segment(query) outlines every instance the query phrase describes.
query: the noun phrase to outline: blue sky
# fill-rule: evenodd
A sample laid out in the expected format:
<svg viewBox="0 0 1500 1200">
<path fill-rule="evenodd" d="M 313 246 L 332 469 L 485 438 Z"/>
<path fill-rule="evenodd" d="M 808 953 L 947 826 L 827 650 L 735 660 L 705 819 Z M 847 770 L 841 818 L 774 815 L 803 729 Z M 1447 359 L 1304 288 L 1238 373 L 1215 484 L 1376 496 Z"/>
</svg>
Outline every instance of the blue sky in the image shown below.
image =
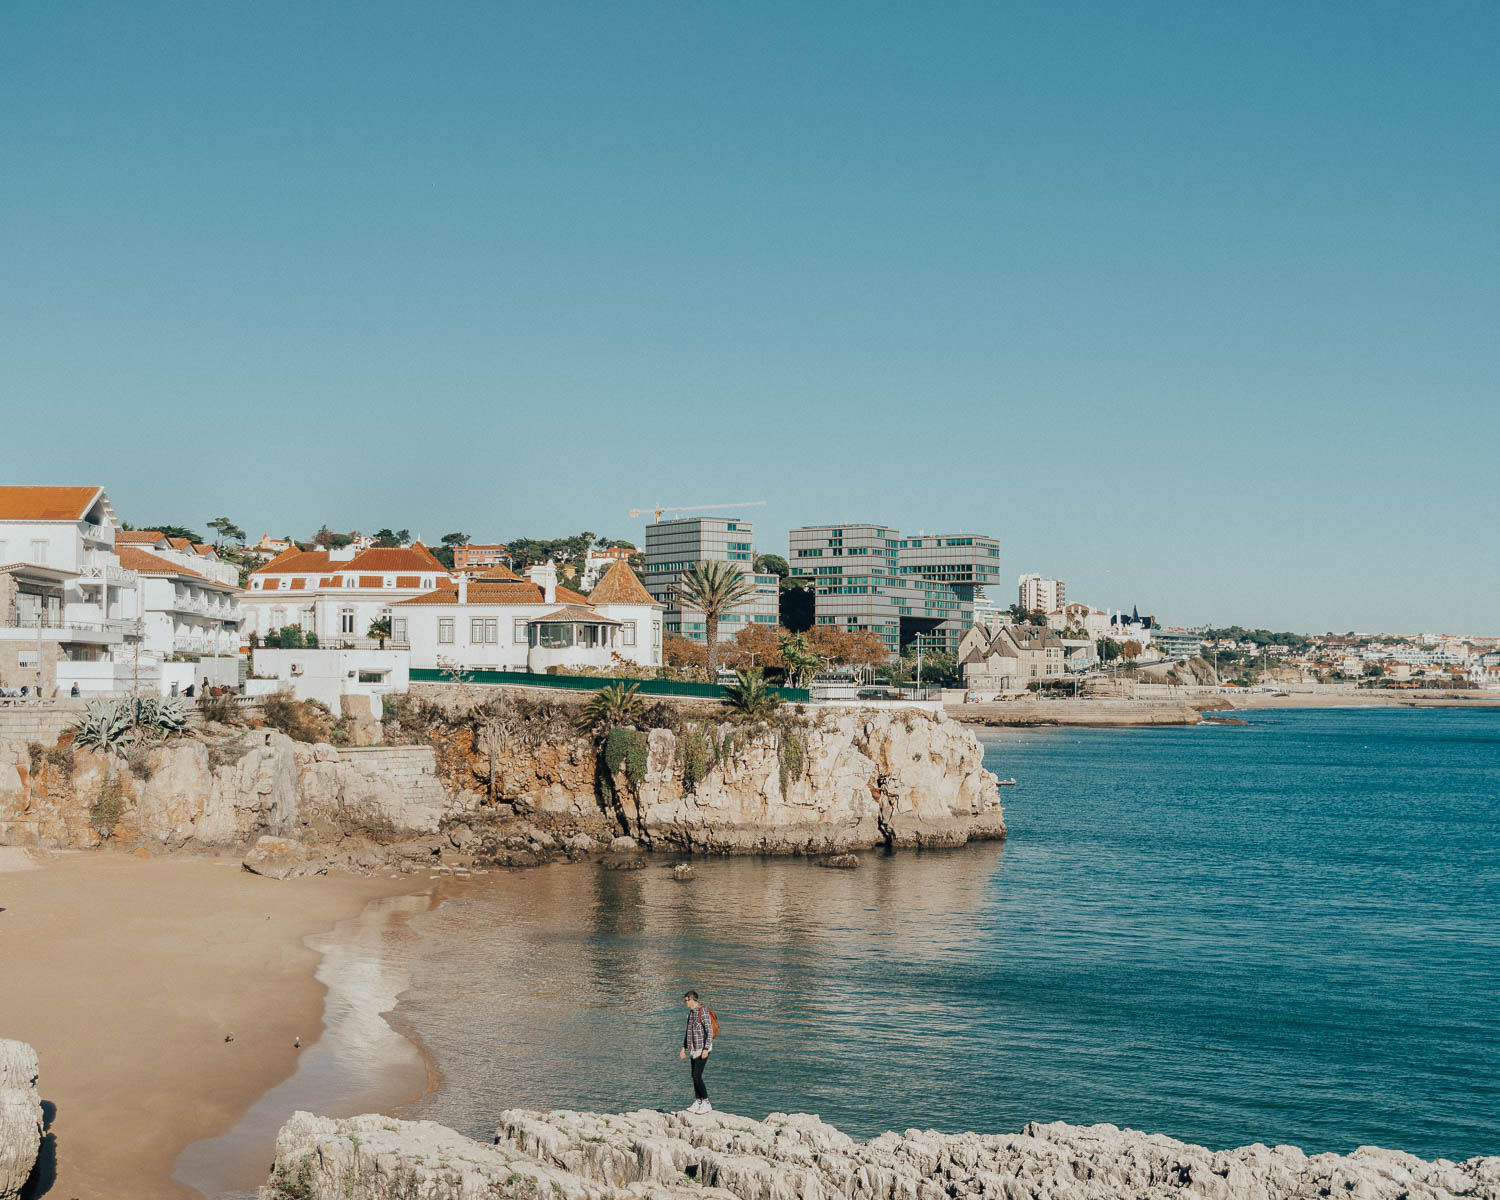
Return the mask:
<svg viewBox="0 0 1500 1200">
<path fill-rule="evenodd" d="M 126 520 L 198 522 L 225 512 L 252 533 L 389 525 L 490 538 L 578 531 L 640 537 L 630 506 L 758 499 L 757 543 L 783 554 L 789 526 L 866 518 L 906 529 L 986 531 L 1003 539 L 1003 572 L 1061 574 L 1073 598 L 1152 611 L 1173 622 L 1499 632 L 1500 78 L 1496 5 L 785 4 L 8 4 L 0 18 L 0 439 L 10 482 L 104 482 Z"/>
</svg>

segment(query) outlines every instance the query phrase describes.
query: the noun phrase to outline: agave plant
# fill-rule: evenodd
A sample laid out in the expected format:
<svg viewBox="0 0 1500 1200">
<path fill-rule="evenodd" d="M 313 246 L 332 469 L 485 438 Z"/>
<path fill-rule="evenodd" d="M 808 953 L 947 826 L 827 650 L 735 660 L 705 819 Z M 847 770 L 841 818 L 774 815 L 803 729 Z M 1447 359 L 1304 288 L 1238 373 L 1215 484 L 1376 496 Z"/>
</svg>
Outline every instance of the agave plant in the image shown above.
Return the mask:
<svg viewBox="0 0 1500 1200">
<path fill-rule="evenodd" d="M 91 700 L 83 713 L 76 721 L 74 732 L 74 745 L 106 750 L 113 749 L 126 737 L 132 726 L 131 713 L 128 702 L 114 702 L 102 700 Z"/>
<path fill-rule="evenodd" d="M 184 700 L 179 697 L 147 697 L 136 701 L 137 709 L 135 715 L 138 726 L 160 737 L 182 732 L 187 727 L 188 713 Z M 126 701 L 127 711 L 131 702 Z"/>
<path fill-rule="evenodd" d="M 771 690 L 759 669 L 741 669 L 736 671 L 737 681 L 725 688 L 726 696 L 731 709 L 738 715 L 752 719 L 763 719 L 769 716 L 782 701 L 781 697 Z"/>
<path fill-rule="evenodd" d="M 579 719 L 580 726 L 587 728 L 612 727 L 630 724 L 637 720 L 644 709 L 644 700 L 638 695 L 639 683 L 627 686 L 623 684 L 608 685 L 596 691 L 582 709 Z"/>
</svg>

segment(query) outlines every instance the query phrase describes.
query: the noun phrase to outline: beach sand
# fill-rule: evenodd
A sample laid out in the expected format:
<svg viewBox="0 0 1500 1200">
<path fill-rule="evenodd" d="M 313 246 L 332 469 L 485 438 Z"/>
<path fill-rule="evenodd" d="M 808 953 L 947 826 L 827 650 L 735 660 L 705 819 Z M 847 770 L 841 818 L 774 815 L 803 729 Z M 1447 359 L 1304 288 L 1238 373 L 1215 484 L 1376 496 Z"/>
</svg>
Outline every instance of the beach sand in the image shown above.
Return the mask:
<svg viewBox="0 0 1500 1200">
<path fill-rule="evenodd" d="M 56 1172 L 44 1195 L 66 1199 L 195 1197 L 198 1193 L 170 1178 L 177 1155 L 188 1143 L 227 1131 L 265 1091 L 295 1071 L 295 1037 L 308 1047 L 322 1029 L 324 986 L 314 978 L 320 955 L 301 940 L 359 914 L 375 898 L 427 889 L 426 879 L 334 875 L 277 882 L 245 873 L 236 860 L 134 857 L 115 853 L 32 853 L 33 869 L 12 849 L 0 863 L 0 937 L 6 981 L 0 992 L 0 1035 L 29 1041 L 40 1055 L 40 1092 L 51 1116 L 52 1152 L 44 1145 L 43 1176 Z"/>
</svg>

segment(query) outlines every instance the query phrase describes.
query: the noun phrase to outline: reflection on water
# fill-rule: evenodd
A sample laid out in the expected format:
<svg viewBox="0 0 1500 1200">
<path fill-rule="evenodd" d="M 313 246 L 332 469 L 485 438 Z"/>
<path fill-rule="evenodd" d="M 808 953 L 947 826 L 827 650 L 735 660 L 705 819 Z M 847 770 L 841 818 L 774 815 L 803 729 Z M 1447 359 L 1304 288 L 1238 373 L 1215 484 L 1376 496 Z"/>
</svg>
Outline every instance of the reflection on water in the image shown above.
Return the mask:
<svg viewBox="0 0 1500 1200">
<path fill-rule="evenodd" d="M 426 1080 L 426 1068 L 412 1043 L 395 1032 L 380 1014 L 394 1008 L 398 994 L 410 984 L 409 966 L 417 941 L 407 919 L 432 907 L 427 894 L 376 899 L 356 918 L 340 923 L 332 933 L 307 937 L 306 944 L 323 954 L 316 976 L 327 988 L 323 1034 L 300 1052 L 295 1073 L 261 1098 L 238 1124 L 226 1134 L 193 1144 L 178 1157 L 174 1177 L 212 1197 L 252 1197 L 269 1170 L 277 1130 L 298 1109 L 334 1116 L 354 1115 L 391 1104 L 392 1087 L 405 1080 L 405 1095 L 416 1095 Z"/>
<path fill-rule="evenodd" d="M 680 996 L 689 986 L 699 989 L 720 1017 L 721 1035 L 709 1073 L 711 1091 L 722 1108 L 763 1113 L 790 1103 L 856 1124 L 857 1097 L 896 1088 L 915 1108 L 938 1110 L 947 1087 L 930 1056 L 941 1051 L 945 1021 L 941 988 L 892 988 L 893 981 L 927 979 L 982 952 L 994 902 L 987 890 L 1004 850 L 990 845 L 946 853 L 868 858 L 858 872 L 822 870 L 803 860 L 699 860 L 696 880 L 679 884 L 662 862 L 632 873 L 563 866 L 506 876 L 475 886 L 414 923 L 428 941 L 398 1013 L 419 1030 L 448 1077 L 442 1090 L 400 1114 L 452 1123 L 474 1136 L 491 1136 L 494 1112 L 516 1104 L 614 1109 L 685 1104 L 686 1070 L 677 1058 L 684 1023 Z"/>
</svg>

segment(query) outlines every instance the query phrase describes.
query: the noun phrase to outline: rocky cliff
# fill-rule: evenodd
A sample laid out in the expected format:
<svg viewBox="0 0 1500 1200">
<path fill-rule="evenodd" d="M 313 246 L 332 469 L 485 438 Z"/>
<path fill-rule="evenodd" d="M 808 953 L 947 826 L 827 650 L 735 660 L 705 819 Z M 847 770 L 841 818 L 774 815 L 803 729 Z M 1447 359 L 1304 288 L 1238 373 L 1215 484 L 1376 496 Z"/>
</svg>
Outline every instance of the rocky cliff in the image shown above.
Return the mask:
<svg viewBox="0 0 1500 1200">
<path fill-rule="evenodd" d="M 1162 1200 L 1197 1197 L 1225 1200 L 1319 1200 L 1332 1196 L 1372 1200 L 1429 1200 L 1500 1196 L 1500 1157 L 1428 1162 L 1400 1152 L 1363 1147 L 1349 1155 L 1306 1155 L 1294 1147 L 1254 1145 L 1221 1152 L 1107 1125 L 1032 1124 L 1016 1135 L 942 1134 L 912 1130 L 859 1143 L 813 1116 L 773 1114 L 763 1122 L 718 1113 L 702 1116 L 643 1111 L 619 1116 L 514 1110 L 502 1113 L 494 1144 L 480 1144 L 430 1122 L 402 1122 L 375 1115 L 336 1121 L 298 1112 L 280 1132 L 272 1178 L 260 1191 L 260 1200 L 359 1200 L 508 1198 L 711 1197 L 723 1200 L 941 1200 L 958 1196 L 994 1200 Z"/>
<path fill-rule="evenodd" d="M 571 715 L 544 705 L 526 709 L 503 706 L 430 719 L 416 729 L 424 744 L 351 749 L 299 742 L 270 729 L 223 731 L 147 744 L 123 754 L 73 748 L 67 741 L 10 752 L 13 770 L 0 777 L 0 843 L 92 848 L 104 842 L 155 850 L 241 850 L 262 838 L 289 839 L 315 851 L 277 846 L 277 873 L 431 859 L 516 866 L 602 847 L 623 833 L 650 847 L 717 852 L 834 852 L 877 845 L 948 845 L 1005 835 L 997 788 L 975 736 L 955 722 L 921 713 L 824 710 L 757 723 L 672 718 L 672 726 L 580 733 Z"/>
<path fill-rule="evenodd" d="M 30 1045 L 16 1040 L 0 1039 L 0 1200 L 13 1200 L 20 1195 L 32 1173 L 40 1149 L 43 1126 L 43 1111 L 37 1089 L 39 1073 L 37 1054 Z"/>
</svg>

